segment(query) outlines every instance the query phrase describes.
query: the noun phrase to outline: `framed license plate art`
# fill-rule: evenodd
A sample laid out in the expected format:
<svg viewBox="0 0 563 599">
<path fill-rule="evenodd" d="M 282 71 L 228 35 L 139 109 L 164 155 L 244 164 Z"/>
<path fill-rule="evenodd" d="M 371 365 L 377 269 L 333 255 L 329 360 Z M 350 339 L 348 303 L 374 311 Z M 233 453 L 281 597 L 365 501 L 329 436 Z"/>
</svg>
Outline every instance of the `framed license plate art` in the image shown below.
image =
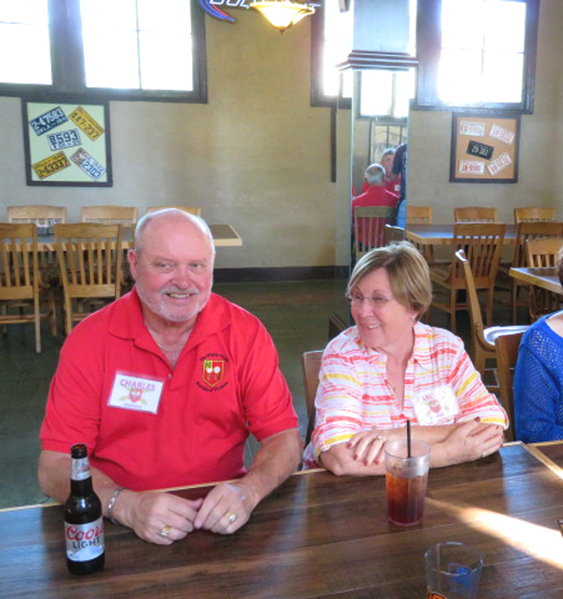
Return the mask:
<svg viewBox="0 0 563 599">
<path fill-rule="evenodd" d="M 108 103 L 100 102 L 90 103 L 67 99 L 60 101 L 35 101 L 28 99 L 22 99 L 22 107 L 26 179 L 28 185 L 112 187 L 111 151 Z"/>
<path fill-rule="evenodd" d="M 518 171 L 518 151 L 520 128 L 520 117 L 500 114 L 483 116 L 458 114 L 453 113 L 450 177 L 450 182 L 501 183 L 517 183 Z"/>
</svg>

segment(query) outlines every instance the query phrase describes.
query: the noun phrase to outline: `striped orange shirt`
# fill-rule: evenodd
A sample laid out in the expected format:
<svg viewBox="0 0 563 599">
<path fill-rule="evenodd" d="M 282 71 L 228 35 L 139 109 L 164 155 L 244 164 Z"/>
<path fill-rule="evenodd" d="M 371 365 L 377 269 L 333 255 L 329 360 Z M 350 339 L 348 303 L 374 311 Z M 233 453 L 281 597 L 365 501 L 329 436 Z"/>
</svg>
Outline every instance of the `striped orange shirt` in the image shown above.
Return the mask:
<svg viewBox="0 0 563 599">
<path fill-rule="evenodd" d="M 413 353 L 407 364 L 404 382 L 404 402 L 401 408 L 386 377 L 386 355 L 363 345 L 355 327 L 351 327 L 332 340 L 324 351 L 315 402 L 316 418 L 311 444 L 305 449 L 304 464 L 313 468 L 320 453 L 326 451 L 333 445 L 348 441 L 355 433 L 375 427 L 386 429 L 406 426 L 407 419 L 417 425 L 443 425 L 472 420 L 479 415 L 481 422 L 508 426 L 507 415 L 493 394 L 488 392 L 465 350 L 462 340 L 445 330 L 416 322 L 414 329 L 415 339 Z"/>
</svg>

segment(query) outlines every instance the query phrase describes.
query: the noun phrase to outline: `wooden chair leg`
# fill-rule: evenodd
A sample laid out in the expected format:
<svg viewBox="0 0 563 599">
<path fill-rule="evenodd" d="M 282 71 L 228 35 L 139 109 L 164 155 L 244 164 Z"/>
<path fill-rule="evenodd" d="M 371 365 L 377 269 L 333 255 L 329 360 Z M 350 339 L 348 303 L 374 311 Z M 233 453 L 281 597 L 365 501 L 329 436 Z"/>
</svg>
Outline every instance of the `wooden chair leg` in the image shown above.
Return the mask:
<svg viewBox="0 0 563 599">
<path fill-rule="evenodd" d="M 487 326 L 492 326 L 493 318 L 493 303 L 494 297 L 493 290 L 492 288 L 487 290 L 486 305 L 486 318 Z"/>
<path fill-rule="evenodd" d="M 48 292 L 48 309 L 50 312 L 50 331 L 52 336 L 55 337 L 57 334 L 57 320 L 56 307 L 53 287 L 49 287 Z"/>
<path fill-rule="evenodd" d="M 456 306 L 457 290 L 452 287 L 450 291 L 450 328 L 452 333 L 456 334 Z"/>
<path fill-rule="evenodd" d="M 511 287 L 511 321 L 514 326 L 517 321 L 517 306 L 519 291 L 520 287 L 517 284 L 513 279 Z"/>
<path fill-rule="evenodd" d="M 40 328 L 41 324 L 40 315 L 40 309 L 39 294 L 37 290 L 34 299 L 34 317 L 35 335 L 36 349 L 36 353 L 41 353 L 41 336 Z"/>
<path fill-rule="evenodd" d="M 67 296 L 65 296 L 65 331 L 66 335 L 70 334 L 72 327 L 72 300 Z"/>
</svg>

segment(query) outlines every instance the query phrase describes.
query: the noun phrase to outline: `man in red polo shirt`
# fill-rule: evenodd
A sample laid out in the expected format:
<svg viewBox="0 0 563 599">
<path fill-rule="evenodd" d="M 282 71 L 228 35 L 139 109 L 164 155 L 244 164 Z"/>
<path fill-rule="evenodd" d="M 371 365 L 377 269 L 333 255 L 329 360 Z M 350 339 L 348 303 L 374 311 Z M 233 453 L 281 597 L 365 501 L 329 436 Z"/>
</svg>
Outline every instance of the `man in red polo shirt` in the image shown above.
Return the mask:
<svg viewBox="0 0 563 599">
<path fill-rule="evenodd" d="M 374 163 L 367 167 L 364 174 L 365 179 L 369 186 L 367 191 L 352 200 L 352 221 L 354 227 L 354 212 L 357 207 L 375 207 L 379 206 L 386 207 L 395 207 L 399 197 L 385 188 L 385 181 L 386 171 L 380 164 Z M 383 245 L 383 239 L 376 240 L 372 237 L 371 245 Z M 358 235 L 358 240 L 360 244 L 363 242 L 362 235 L 362 231 L 354 231 L 354 235 Z M 372 230 L 372 236 L 375 237 L 375 230 Z"/>
<path fill-rule="evenodd" d="M 71 333 L 62 348 L 59 365 L 52 382 L 41 432 L 42 451 L 39 463 L 39 483 L 46 494 L 64 502 L 69 492 L 70 445 L 80 442 L 88 445 L 96 493 L 101 497 L 105 516 L 132 529 L 144 540 L 167 545 L 200 528 L 230 535 L 247 521 L 256 504 L 294 471 L 300 460 L 302 445 L 289 391 L 278 367 L 277 351 L 261 322 L 246 311 L 211 292 L 214 255 L 213 239 L 203 220 L 178 210 L 165 210 L 144 216 L 136 227 L 135 249 L 129 252 L 131 271 L 136 283 L 132 292 L 84 320 Z M 168 493 L 151 490 L 234 479 L 216 485 L 206 498 L 191 502 Z M 244 463 L 244 444 L 250 432 L 260 441 L 261 447 L 247 472 Z"/>
</svg>

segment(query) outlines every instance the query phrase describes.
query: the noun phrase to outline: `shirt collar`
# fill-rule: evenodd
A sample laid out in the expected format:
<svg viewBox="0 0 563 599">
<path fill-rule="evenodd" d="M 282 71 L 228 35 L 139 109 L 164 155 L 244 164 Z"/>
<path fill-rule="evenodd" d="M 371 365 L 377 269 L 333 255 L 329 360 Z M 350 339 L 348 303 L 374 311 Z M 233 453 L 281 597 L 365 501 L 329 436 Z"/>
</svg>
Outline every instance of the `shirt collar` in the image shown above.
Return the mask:
<svg viewBox="0 0 563 599">
<path fill-rule="evenodd" d="M 411 359 L 413 362 L 417 362 L 420 366 L 426 370 L 431 370 L 432 366 L 432 351 L 431 344 L 432 328 L 417 321 L 414 326 L 414 332 L 415 338 L 413 352 Z M 356 327 L 353 327 L 353 334 L 356 344 L 365 351 L 367 355 L 373 355 L 380 361 L 386 362 L 386 357 L 383 353 L 379 352 L 372 348 L 366 346 L 363 342 Z"/>
<path fill-rule="evenodd" d="M 124 296 L 114 304 L 114 309 L 109 322 L 109 334 L 125 339 L 133 339 L 139 347 L 154 350 L 155 343 L 144 322 L 141 303 L 138 295 L 134 286 L 131 292 Z M 225 300 L 212 292 L 206 305 L 198 315 L 187 345 L 193 347 L 205 339 L 229 326 L 231 319 Z"/>
</svg>

